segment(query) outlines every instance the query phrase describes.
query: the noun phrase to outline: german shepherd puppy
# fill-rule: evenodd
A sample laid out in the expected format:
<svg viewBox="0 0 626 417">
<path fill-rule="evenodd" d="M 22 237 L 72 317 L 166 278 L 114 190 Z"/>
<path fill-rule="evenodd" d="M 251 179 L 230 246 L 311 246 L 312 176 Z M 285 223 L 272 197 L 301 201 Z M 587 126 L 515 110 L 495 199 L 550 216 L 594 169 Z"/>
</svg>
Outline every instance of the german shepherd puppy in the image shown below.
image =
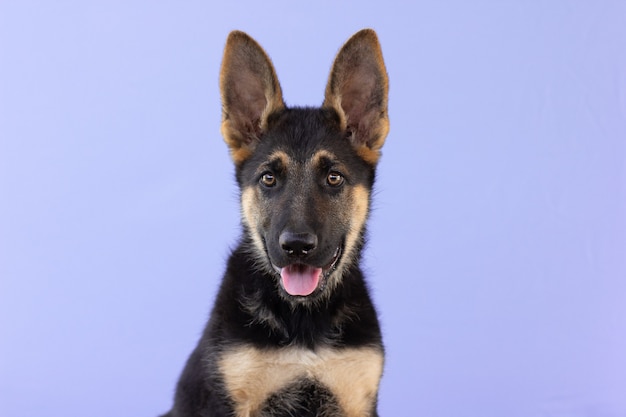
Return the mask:
<svg viewBox="0 0 626 417">
<path fill-rule="evenodd" d="M 173 409 L 163 417 L 236 417 L 321 416 L 352 417 L 377 416 L 377 393 L 383 368 L 383 346 L 378 319 L 359 265 L 376 166 L 389 127 L 387 111 L 388 80 L 376 32 L 368 29 L 357 32 L 339 51 L 329 77 L 321 108 L 290 108 L 285 105 L 275 70 L 264 50 L 249 36 L 236 30 L 228 35 L 220 76 L 223 109 L 221 130 L 235 166 L 240 195 L 243 233 L 237 248 L 232 252 L 212 313 L 201 339 L 188 360 L 177 387 Z"/>
</svg>

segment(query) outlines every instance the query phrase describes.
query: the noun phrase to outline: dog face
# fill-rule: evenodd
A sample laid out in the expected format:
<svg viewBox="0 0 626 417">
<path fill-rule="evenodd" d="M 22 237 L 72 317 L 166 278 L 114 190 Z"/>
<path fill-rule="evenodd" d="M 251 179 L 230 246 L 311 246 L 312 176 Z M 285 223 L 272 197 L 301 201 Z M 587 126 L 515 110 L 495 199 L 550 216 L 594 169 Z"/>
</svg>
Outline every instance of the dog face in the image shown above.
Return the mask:
<svg viewBox="0 0 626 417">
<path fill-rule="evenodd" d="M 257 257 L 266 270 L 276 276 L 281 294 L 293 300 L 312 300 L 331 291 L 339 281 L 343 269 L 353 261 L 360 245 L 369 205 L 369 193 L 373 178 L 373 167 L 362 160 L 342 135 L 336 113 L 317 109 L 294 109 L 285 111 L 275 120 L 271 121 L 266 134 L 249 159 L 243 163 L 238 177 L 242 188 L 242 207 L 243 221 L 254 245 Z"/>
<path fill-rule="evenodd" d="M 364 30 L 353 36 L 341 49 L 334 63 L 327 86 L 324 104 L 321 108 L 286 108 L 274 69 L 267 55 L 255 41 L 241 32 L 232 32 L 227 41 L 220 79 L 223 108 L 222 132 L 236 166 L 237 178 L 241 191 L 242 221 L 253 252 L 260 268 L 275 278 L 277 288 L 282 297 L 294 303 L 310 303 L 328 296 L 341 281 L 342 273 L 356 260 L 362 243 L 375 167 L 388 129 L 387 106 L 387 78 L 378 41 L 373 31 Z"/>
</svg>

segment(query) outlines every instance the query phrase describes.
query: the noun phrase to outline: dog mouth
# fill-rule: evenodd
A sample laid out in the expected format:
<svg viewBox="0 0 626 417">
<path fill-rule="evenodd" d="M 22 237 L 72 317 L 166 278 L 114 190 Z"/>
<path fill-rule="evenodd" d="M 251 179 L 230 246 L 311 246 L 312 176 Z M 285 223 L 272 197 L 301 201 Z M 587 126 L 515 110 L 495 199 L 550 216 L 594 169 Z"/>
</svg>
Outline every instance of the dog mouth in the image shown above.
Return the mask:
<svg viewBox="0 0 626 417">
<path fill-rule="evenodd" d="M 320 268 L 302 263 L 295 263 L 282 267 L 282 268 L 272 264 L 274 268 L 281 278 L 281 284 L 283 288 L 289 295 L 293 296 L 304 297 L 309 296 L 319 289 L 320 291 L 324 289 L 328 278 L 336 268 L 342 252 L 341 246 L 336 249 L 330 262 L 325 266 Z"/>
</svg>

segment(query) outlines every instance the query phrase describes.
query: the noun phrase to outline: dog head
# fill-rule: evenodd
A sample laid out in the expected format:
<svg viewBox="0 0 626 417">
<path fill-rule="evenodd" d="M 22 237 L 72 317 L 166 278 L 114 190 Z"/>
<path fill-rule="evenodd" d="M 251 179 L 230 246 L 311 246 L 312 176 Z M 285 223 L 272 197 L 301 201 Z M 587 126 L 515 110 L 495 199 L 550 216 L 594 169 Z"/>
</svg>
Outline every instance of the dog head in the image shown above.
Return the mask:
<svg viewBox="0 0 626 417">
<path fill-rule="evenodd" d="M 283 100 L 281 88 L 272 63 L 261 47 L 245 33 L 236 31 L 229 35 L 224 54 L 220 78 L 223 111 L 222 118 L 222 132 L 236 167 L 237 180 L 241 189 L 242 220 L 247 240 L 260 268 L 272 276 L 282 297 L 293 303 L 307 303 L 322 299 L 341 283 L 343 273 L 357 261 L 362 245 L 376 163 L 389 128 L 387 109 L 388 80 L 379 43 L 375 31 L 366 29 L 355 34 L 340 50 L 333 64 L 326 89 L 324 103 L 320 108 L 287 108 Z"/>
</svg>

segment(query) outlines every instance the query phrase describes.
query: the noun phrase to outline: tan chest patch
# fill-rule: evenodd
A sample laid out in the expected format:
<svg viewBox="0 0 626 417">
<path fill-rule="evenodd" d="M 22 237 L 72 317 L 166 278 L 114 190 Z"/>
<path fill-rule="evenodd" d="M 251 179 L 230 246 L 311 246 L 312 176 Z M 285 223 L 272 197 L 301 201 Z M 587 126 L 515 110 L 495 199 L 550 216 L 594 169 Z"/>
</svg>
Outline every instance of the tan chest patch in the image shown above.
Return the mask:
<svg viewBox="0 0 626 417">
<path fill-rule="evenodd" d="M 381 350 L 374 348 L 351 348 L 337 349 L 327 348 L 314 351 L 301 348 L 259 349 L 247 345 L 224 352 L 219 363 L 226 387 L 234 402 L 237 417 L 253 417 L 257 416 L 267 398 L 273 393 L 302 378 L 311 379 L 323 385 L 332 392 L 346 417 L 363 417 L 371 414 L 383 368 L 383 356 Z"/>
</svg>

